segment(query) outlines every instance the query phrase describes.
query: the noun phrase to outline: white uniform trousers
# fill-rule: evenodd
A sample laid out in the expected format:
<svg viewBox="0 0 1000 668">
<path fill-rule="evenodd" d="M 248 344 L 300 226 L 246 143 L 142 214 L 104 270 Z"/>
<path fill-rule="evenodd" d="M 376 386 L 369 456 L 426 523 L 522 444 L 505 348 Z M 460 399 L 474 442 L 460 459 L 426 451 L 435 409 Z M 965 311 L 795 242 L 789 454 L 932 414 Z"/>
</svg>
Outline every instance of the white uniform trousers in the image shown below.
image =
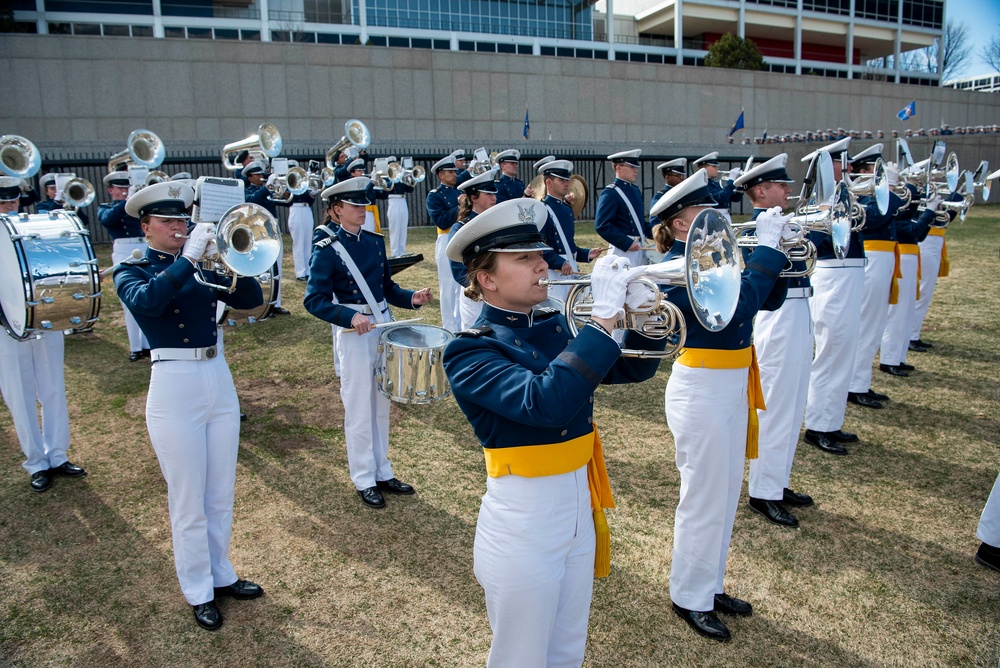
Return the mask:
<svg viewBox="0 0 1000 668">
<path fill-rule="evenodd" d="M 398 256 L 406 253 L 406 248 L 409 214 L 407 201 L 404 196 L 396 195 L 389 195 L 386 208 L 386 214 L 388 223 L 390 248 L 392 256 Z"/>
<path fill-rule="evenodd" d="M 362 225 L 362 229 L 374 233 L 378 233 L 378 230 L 376 230 L 374 213 L 370 210 L 366 212 L 365 217 L 365 221 Z"/>
<path fill-rule="evenodd" d="M 895 265 L 895 256 L 894 252 L 878 251 L 866 251 L 868 261 L 864 270 L 865 274 L 861 309 L 859 339 L 854 356 L 853 369 L 848 391 L 859 393 L 867 393 L 871 388 L 873 360 L 881 342 L 889 310 L 889 297 Z"/>
<path fill-rule="evenodd" d="M 812 324 L 808 300 L 804 298 L 790 298 L 776 311 L 758 311 L 754 327 L 754 337 L 766 410 L 758 412 L 759 425 L 758 458 L 750 461 L 749 495 L 754 498 L 779 501 L 783 498 L 783 490 L 789 486 L 790 474 L 804 418 L 813 348 Z"/>
<path fill-rule="evenodd" d="M 814 291 L 809 304 L 814 328 L 815 349 L 810 375 L 805 424 L 808 429 L 825 432 L 841 429 L 846 411 L 847 396 L 852 370 L 852 363 L 859 336 L 859 321 L 864 278 L 863 259 L 847 260 L 819 260 L 810 280 Z M 858 263 L 856 266 L 835 266 L 844 262 Z"/>
<path fill-rule="evenodd" d="M 933 235 L 928 235 L 923 242 L 919 242 L 921 268 L 920 297 L 916 302 L 909 340 L 919 340 L 924 321 L 937 283 L 945 237 Z"/>
<path fill-rule="evenodd" d="M 479 318 L 483 308 L 483 301 L 475 301 L 464 295 L 464 289 L 459 295 L 459 300 L 461 324 L 461 328 L 464 330 L 471 328 Z"/>
<path fill-rule="evenodd" d="M 451 272 L 450 262 L 446 254 L 446 250 L 448 242 L 448 234 L 438 234 L 435 247 L 435 260 L 437 268 L 440 292 L 440 303 L 442 323 L 442 327 L 454 333 L 461 330 L 461 320 L 459 302 L 459 295 L 462 288 L 455 280 Z"/>
<path fill-rule="evenodd" d="M 744 474 L 748 402 L 748 369 L 717 369 L 695 368 L 674 364 L 665 392 L 666 419 L 676 445 L 676 463 L 681 479 L 680 495 L 675 515 L 673 551 L 670 579 L 670 598 L 677 606 L 696 611 L 711 611 L 714 607 L 714 594 L 724 592 L 723 583 L 732 531 Z"/>
<path fill-rule="evenodd" d="M 487 667 L 494 668 L 549 667 L 579 667 L 583 664 L 594 575 L 595 535 L 586 466 L 573 472 L 534 478 L 511 475 L 487 479 L 487 492 L 483 498 L 476 529 L 474 548 L 474 574 L 485 592 L 487 611 L 493 637 Z"/>
<path fill-rule="evenodd" d="M 26 459 L 22 466 L 31 474 L 59 466 L 66 462 L 70 439 L 70 431 L 64 377 L 64 334 L 60 331 L 42 333 L 39 339 L 33 337 L 23 341 L 15 340 L 4 332 L 0 332 L 0 391 L 10 412 L 17 436 Z M 41 426 L 38 417 L 38 404 L 41 404 Z"/>
<path fill-rule="evenodd" d="M 288 227 L 292 242 L 293 264 L 296 278 L 303 278 L 308 276 L 310 255 L 312 246 L 313 220 L 312 208 L 307 203 L 296 203 L 290 207 L 288 217 Z"/>
<path fill-rule="evenodd" d="M 111 260 L 116 264 L 131 257 L 134 250 L 140 251 L 141 255 L 145 254 L 148 244 L 143 237 L 114 239 Z M 148 341 L 130 312 L 126 306 L 122 304 L 130 352 L 139 352 L 150 348 Z"/>
<path fill-rule="evenodd" d="M 363 335 L 339 328 L 337 332 L 336 352 L 340 361 L 341 396 L 345 412 L 345 436 L 350 476 L 359 491 L 375 486 L 377 481 L 389 480 L 394 477 L 388 457 L 389 439 L 389 419 L 390 401 L 379 391 L 374 374 L 379 333 L 377 329 Z M 363 308 L 347 305 L 356 310 Z"/>
<path fill-rule="evenodd" d="M 281 308 L 281 301 L 283 269 L 283 264 L 284 250 L 282 237 L 279 234 L 278 239 L 280 248 L 276 264 L 277 274 L 276 272 L 277 282 L 277 287 L 276 296 L 274 304 L 275 308 Z"/>
<path fill-rule="evenodd" d="M 616 246 L 609 244 L 608 254 L 613 256 L 626 257 L 630 260 L 631 267 L 635 267 L 644 266 L 646 263 L 645 251 L 641 250 L 629 252 L 620 250 Z M 631 237 L 633 240 L 641 243 L 641 239 L 637 236 Z"/>
<path fill-rule="evenodd" d="M 900 259 L 902 276 L 899 280 L 899 294 L 898 303 L 889 306 L 888 316 L 881 341 L 880 356 L 880 363 L 895 366 L 906 360 L 916 301 L 917 279 L 919 256 L 912 254 L 902 254 Z"/>
<path fill-rule="evenodd" d="M 226 587 L 238 580 L 229 555 L 240 425 L 238 400 L 229 369 L 223 357 L 218 356 L 211 360 L 191 361 L 159 361 L 152 365 L 146 411 L 147 428 L 167 487 L 175 565 L 183 595 L 189 604 L 198 605 L 214 599 L 214 587 Z"/>
<path fill-rule="evenodd" d="M 983 542 L 995 548 L 1000 547 L 1000 474 L 998 476 L 982 513 L 980 521 L 978 525 L 976 536 Z"/>
</svg>

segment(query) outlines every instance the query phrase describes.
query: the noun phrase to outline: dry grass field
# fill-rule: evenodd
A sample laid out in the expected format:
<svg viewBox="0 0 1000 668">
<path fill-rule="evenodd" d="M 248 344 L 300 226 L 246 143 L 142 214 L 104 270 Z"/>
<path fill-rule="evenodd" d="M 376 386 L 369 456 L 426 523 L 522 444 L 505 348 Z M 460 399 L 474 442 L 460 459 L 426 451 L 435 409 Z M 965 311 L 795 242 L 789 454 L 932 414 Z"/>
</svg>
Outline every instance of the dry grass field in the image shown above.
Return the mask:
<svg viewBox="0 0 1000 668">
<path fill-rule="evenodd" d="M 66 341 L 66 375 L 72 433 L 71 458 L 90 472 L 84 480 L 59 479 L 46 494 L 31 493 L 9 414 L 0 410 L 0 666 L 483 666 L 491 639 L 482 593 L 471 572 L 474 529 L 485 477 L 483 457 L 468 424 L 450 398 L 430 406 L 392 405 L 392 458 L 397 476 L 418 488 L 416 497 L 389 497 L 387 510 L 363 508 L 348 477 L 338 382 L 333 373 L 330 326 L 308 315 L 301 305 L 304 283 L 286 282 L 284 302 L 294 315 L 236 329 L 226 335 L 226 351 L 244 409 L 231 557 L 241 576 L 262 583 L 268 595 L 252 602 L 223 601 L 224 629 L 212 634 L 196 627 L 174 576 L 165 488 L 143 421 L 149 363 L 130 363 L 120 307 L 108 282 L 101 321 L 93 332 Z M 908 358 L 919 370 L 906 380 L 875 373 L 875 387 L 894 399 L 880 412 L 849 406 L 845 428 L 862 436 L 847 457 L 831 457 L 802 442 L 793 471 L 793 488 L 813 495 L 818 504 L 797 513 L 803 527 L 795 532 L 769 525 L 740 504 L 732 545 L 726 590 L 755 604 L 753 617 L 727 619 L 735 639 L 724 646 L 695 636 L 670 610 L 668 587 L 673 517 L 680 486 L 662 403 L 670 363 L 643 385 L 601 388 L 595 400 L 618 509 L 608 513 L 612 531 L 612 575 L 595 585 L 586 666 L 671 666 L 997 666 L 1000 647 L 1000 576 L 974 563 L 976 523 L 1000 465 L 1000 363 L 1000 206 L 977 206 L 967 222 L 948 232 L 953 274 L 939 283 L 924 335 L 936 348 Z M 436 286 L 432 229 L 413 229 L 410 248 L 428 259 L 397 276 L 404 287 Z M 597 242 L 591 226 L 580 224 L 580 245 Z M 420 312 L 427 323 L 440 322 L 435 304 Z M 100 247 L 104 267 L 111 249 Z"/>
</svg>

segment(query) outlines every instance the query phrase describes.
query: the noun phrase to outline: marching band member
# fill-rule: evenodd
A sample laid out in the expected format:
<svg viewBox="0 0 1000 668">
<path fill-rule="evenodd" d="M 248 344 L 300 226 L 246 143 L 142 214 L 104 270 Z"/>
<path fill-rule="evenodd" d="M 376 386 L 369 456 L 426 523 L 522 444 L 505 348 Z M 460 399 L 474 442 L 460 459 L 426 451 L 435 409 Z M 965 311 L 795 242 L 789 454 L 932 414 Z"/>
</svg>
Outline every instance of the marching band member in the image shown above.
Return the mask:
<svg viewBox="0 0 1000 668">
<path fill-rule="evenodd" d="M 910 335 L 910 350 L 917 352 L 926 352 L 933 345 L 921 339 L 922 328 L 936 287 L 937 278 L 949 276 L 950 267 L 945 238 L 947 227 L 932 227 L 927 235 L 919 244 L 919 253 L 921 273 L 919 283 L 919 294 L 915 305 Z M 916 188 L 911 187 L 911 201 L 918 202 L 920 196 Z M 948 199 L 960 199 L 958 193 L 954 193 Z M 949 217 L 954 220 L 956 213 L 950 210 Z"/>
<path fill-rule="evenodd" d="M 68 461 L 67 454 L 70 443 L 70 430 L 64 376 L 64 335 L 62 331 L 38 331 L 21 342 L 0 330 L 0 391 L 11 414 L 13 425 L 26 460 L 22 465 L 30 475 L 30 489 L 36 492 L 44 492 L 51 488 L 54 476 L 82 477 L 87 474 L 82 467 Z M 17 215 L 21 194 L 21 179 L 4 176 L 0 178 L 0 215 Z M 41 419 L 39 424 L 39 405 L 41 405 Z"/>
<path fill-rule="evenodd" d="M 977 529 L 976 535 L 982 542 L 975 557 L 976 562 L 985 567 L 1000 572 L 1000 474 L 998 476 L 983 511 Z"/>
<path fill-rule="evenodd" d="M 496 159 L 501 175 L 498 181 L 497 204 L 512 199 L 525 197 L 525 183 L 517 178 L 520 153 L 517 149 L 508 149 L 497 154 Z"/>
<path fill-rule="evenodd" d="M 664 184 L 663 188 L 652 196 L 650 208 L 652 209 L 661 197 L 665 194 L 673 187 L 677 185 L 687 177 L 687 158 L 678 158 L 659 164 L 656 169 L 661 173 L 664 180 Z M 650 214 L 649 219 L 650 229 L 660 221 Z"/>
<path fill-rule="evenodd" d="M 142 255 L 146 251 L 147 243 L 139 220 L 128 214 L 126 210 L 126 200 L 129 190 L 129 179 L 127 171 L 116 171 L 103 176 L 103 182 L 111 199 L 111 202 L 101 204 L 98 209 L 98 220 L 105 228 L 113 241 L 111 260 L 115 265 L 132 256 L 134 250 L 138 250 Z M 150 344 L 133 315 L 126 306 L 122 304 L 124 317 L 130 352 L 129 360 L 134 362 L 149 355 Z"/>
<path fill-rule="evenodd" d="M 461 192 L 456 189 L 457 172 L 453 156 L 449 155 L 435 163 L 431 169 L 439 181 L 439 185 L 427 193 L 425 204 L 428 216 L 437 228 L 437 239 L 435 247 L 435 255 L 439 284 L 442 327 L 452 332 L 461 330 L 461 322 L 459 300 L 460 287 L 453 278 L 446 253 L 449 232 L 457 220 Z"/>
<path fill-rule="evenodd" d="M 61 208 L 59 204 L 55 199 L 56 195 L 56 173 L 50 172 L 42 176 L 39 180 L 39 186 L 45 196 L 45 200 L 35 202 L 35 209 L 36 213 L 47 212 L 56 209 Z"/>
<path fill-rule="evenodd" d="M 575 242 L 575 216 L 572 208 L 565 200 L 570 188 L 570 178 L 573 168 L 573 163 L 567 160 L 554 160 L 539 166 L 538 171 L 544 178 L 546 196 L 543 202 L 547 213 L 547 218 L 543 230 L 546 244 L 552 249 L 543 254 L 549 267 L 549 279 L 556 279 L 568 276 L 579 271 L 577 262 L 591 262 L 603 252 L 604 248 L 579 248 Z M 567 285 L 550 285 L 547 290 L 550 297 L 565 302 L 571 287 Z"/>
<path fill-rule="evenodd" d="M 371 179 L 359 176 L 331 186 L 321 193 L 332 219 L 340 226 L 315 243 L 304 301 L 305 308 L 314 316 L 343 328 L 337 331 L 336 353 L 340 359 L 341 398 L 345 409 L 345 436 L 350 474 L 362 502 L 369 507 L 383 508 L 386 504 L 382 493 L 414 494 L 413 487 L 396 479 L 388 459 L 389 437 L 389 400 L 379 390 L 373 374 L 377 360 L 378 333 L 373 332 L 373 324 L 393 320 L 388 306 L 415 309 L 431 301 L 431 291 L 426 288 L 415 292 L 403 289 L 392 280 L 383 236 L 362 230 L 365 209 L 371 202 L 366 193 Z"/>
<path fill-rule="evenodd" d="M 700 635 L 719 641 L 728 641 L 731 632 L 715 613 L 752 615 L 751 604 L 726 594 L 723 586 L 730 541 L 747 457 L 756 455 L 756 441 L 749 412 L 763 407 L 753 346 L 753 318 L 766 302 L 773 307 L 781 306 L 786 282 L 777 280 L 787 261 L 779 246 L 786 225 L 777 206 L 756 217 L 758 246 L 750 256 L 743 271 L 738 304 L 728 327 L 713 333 L 698 325 L 684 288 L 670 287 L 665 292 L 684 314 L 687 322 L 687 344 L 674 364 L 665 392 L 666 419 L 676 444 L 676 464 L 681 476 L 680 496 L 675 516 L 670 595 L 674 611 Z M 705 208 L 719 205 L 710 195 L 706 171 L 700 170 L 664 195 L 651 212 L 662 220 L 655 233 L 659 251 L 667 251 L 664 261 L 683 255 L 691 222 Z"/>
<path fill-rule="evenodd" d="M 799 522 L 786 506 L 813 506 L 812 497 L 790 490 L 790 474 L 804 418 L 813 345 L 812 326 L 808 300 L 811 294 L 809 276 L 783 279 L 788 287 L 784 302 L 778 309 L 759 311 L 754 322 L 754 344 L 759 362 L 760 380 L 766 410 L 759 410 L 758 458 L 750 460 L 748 507 L 772 523 L 789 528 L 798 528 Z M 783 153 L 754 167 L 736 179 L 735 185 L 748 195 L 753 205 L 752 219 L 756 219 L 772 207 L 787 208 L 792 180 L 786 172 L 787 154 Z M 805 262 L 793 262 L 794 271 L 804 270 Z"/>
<path fill-rule="evenodd" d="M 556 156 L 552 155 L 548 155 L 541 158 L 534 163 L 533 164 L 533 168 L 537 173 L 541 167 L 545 164 L 552 161 L 556 160 Z"/>
<path fill-rule="evenodd" d="M 406 195 L 415 192 L 414 186 L 398 181 L 387 195 L 386 213 L 389 232 L 390 249 L 393 257 L 406 254 L 406 248 L 409 213 Z M 395 161 L 395 157 L 391 157 L 390 162 Z"/>
<path fill-rule="evenodd" d="M 238 578 L 229 556 L 239 434 L 239 403 L 228 366 L 217 350 L 217 301 L 221 299 L 235 308 L 253 308 L 263 303 L 261 289 L 254 277 L 238 277 L 234 293 L 197 284 L 195 275 L 208 247 L 214 242 L 214 226 L 205 222 L 192 228 L 189 237 L 184 239 L 194 192 L 189 185 L 167 181 L 142 188 L 128 198 L 125 212 L 140 220 L 149 245 L 143 258 L 124 260 L 114 272 L 115 287 L 122 301 L 133 313 L 152 345 L 152 366 L 146 410 L 147 429 L 167 487 L 176 572 L 183 593 L 199 626 L 209 630 L 219 629 L 224 621 L 215 599 L 226 595 L 243 601 L 263 595 L 260 585 Z"/>
<path fill-rule="evenodd" d="M 469 296 L 486 302 L 477 328 L 460 333 L 447 347 L 442 361 L 457 402 L 471 423 L 485 455 L 488 480 L 477 523 L 474 551 L 474 572 L 485 593 L 488 617 L 493 635 L 487 666 L 580 666 L 584 659 L 593 577 L 608 575 L 610 557 L 604 508 L 614 507 L 598 435 L 593 422 L 593 393 L 600 383 L 640 382 L 654 376 L 659 361 L 620 357 L 620 348 L 608 333 L 623 312 L 629 275 L 627 260 L 611 256 L 599 259 L 590 280 L 595 300 L 592 320 L 570 341 L 564 316 L 554 309 L 533 309 L 546 298 L 546 288 L 537 284 L 547 273 L 541 229 L 547 215 L 541 202 L 519 198 L 493 207 L 459 230 L 448 245 L 448 258 L 465 264 L 470 279 Z M 633 347 L 662 350 L 663 341 L 654 341 L 629 331 L 625 340 Z"/>
<path fill-rule="evenodd" d="M 312 235 L 314 222 L 312 207 L 318 191 L 310 189 L 300 195 L 293 195 L 290 205 L 287 224 L 292 243 L 292 252 L 295 277 L 297 281 L 306 281 L 308 277 L 309 260 L 312 246 Z"/>
<path fill-rule="evenodd" d="M 718 152 L 714 151 L 693 161 L 692 166 L 693 171 L 701 168 L 705 168 L 709 181 L 709 189 L 712 196 L 719 204 L 719 209 L 728 215 L 731 210 L 731 205 L 739 201 L 744 194 L 734 187 L 735 179 L 741 174 L 741 168 L 737 166 L 730 170 L 725 181 L 725 185 L 721 185 L 718 178 L 719 172 Z"/>
<path fill-rule="evenodd" d="M 609 254 L 627 257 L 634 268 L 645 264 L 645 252 L 642 248 L 652 233 L 647 221 L 640 218 L 640 212 L 645 211 L 642 193 L 636 183 L 639 171 L 641 148 L 608 155 L 608 159 L 612 162 L 616 178 L 613 182 L 604 188 L 598 198 L 595 216 L 595 230 L 609 245 Z"/>
<path fill-rule="evenodd" d="M 806 411 L 804 440 L 831 455 L 847 455 L 847 449 L 842 444 L 857 441 L 857 435 L 842 430 L 845 415 L 853 358 L 860 334 L 860 312 L 864 281 L 865 254 L 861 236 L 856 232 L 851 232 L 849 251 L 844 259 L 837 259 L 828 235 L 814 233 L 810 235 L 817 247 L 816 267 L 810 278 L 813 289 L 810 306 L 813 323 L 815 350 L 811 369 Z M 832 159 L 835 181 L 842 180 L 842 159 L 852 138 L 846 137 L 818 150 L 826 150 Z M 813 158 L 815 152 L 803 157 L 803 163 Z"/>
<path fill-rule="evenodd" d="M 244 169 L 255 160 L 254 156 L 251 156 L 248 150 L 242 150 L 237 153 L 234 162 L 241 166 L 233 172 L 233 178 L 243 181 L 245 187 L 249 182 L 244 173 Z"/>
<path fill-rule="evenodd" d="M 492 170 L 470 178 L 457 187 L 465 195 L 460 204 L 458 215 L 459 221 L 453 226 L 449 235 L 449 241 L 466 224 L 496 204 L 497 191 L 496 182 Z M 459 300 L 462 330 L 467 329 L 473 326 L 478 319 L 482 309 L 482 302 L 468 297 L 464 292 L 469 284 L 464 263 L 450 260 L 452 275 L 460 287 Z"/>
<path fill-rule="evenodd" d="M 891 302 L 895 296 L 891 294 L 897 267 L 896 219 L 897 213 L 902 206 L 902 200 L 891 192 L 886 213 L 879 212 L 875 198 L 871 196 L 858 197 L 858 202 L 865 208 L 865 225 L 863 229 L 864 247 L 866 259 L 862 293 L 858 343 L 853 356 L 853 369 L 848 388 L 848 401 L 864 407 L 879 409 L 889 396 L 872 391 L 872 363 L 881 341 Z M 849 171 L 872 175 L 877 160 L 881 159 L 883 144 L 878 143 L 859 153 L 850 159 Z"/>
<path fill-rule="evenodd" d="M 278 216 L 277 207 L 280 203 L 271 199 L 272 192 L 271 187 L 277 178 L 275 174 L 267 175 L 268 164 L 261 160 L 249 162 L 243 169 L 243 177 L 248 184 L 245 188 L 245 202 L 253 203 L 263 207 L 277 220 Z M 290 311 L 281 306 L 282 279 L 283 249 L 272 269 L 273 274 L 277 281 L 277 290 L 274 307 L 271 311 L 272 315 L 290 315 Z M 289 203 L 279 202 L 286 207 Z"/>
<path fill-rule="evenodd" d="M 457 172 L 456 186 L 459 186 L 466 181 L 473 177 L 467 168 L 467 161 L 466 161 L 464 149 L 456 149 L 451 155 L 454 159 L 455 165 Z"/>
</svg>

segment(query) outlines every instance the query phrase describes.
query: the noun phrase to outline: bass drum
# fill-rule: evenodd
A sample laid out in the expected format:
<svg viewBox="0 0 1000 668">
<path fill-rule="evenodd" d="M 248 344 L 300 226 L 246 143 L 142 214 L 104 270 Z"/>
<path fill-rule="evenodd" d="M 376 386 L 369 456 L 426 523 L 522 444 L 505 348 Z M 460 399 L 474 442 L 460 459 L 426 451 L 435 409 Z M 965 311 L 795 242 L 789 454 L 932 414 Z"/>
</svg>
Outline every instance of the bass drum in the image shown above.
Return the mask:
<svg viewBox="0 0 1000 668">
<path fill-rule="evenodd" d="M 100 275 L 88 231 L 74 212 L 56 210 L 51 212 L 31 215 L 0 215 L 0 322 L 10 336 L 21 341 L 40 331 L 65 331 L 69 333 L 90 329 L 98 319 L 101 304 Z"/>
<path fill-rule="evenodd" d="M 450 385 L 443 369 L 442 357 L 445 347 L 455 336 L 444 328 L 428 325 L 399 325 L 386 328 L 379 334 L 378 353 L 375 374 L 378 387 L 381 393 L 392 401 L 413 404 L 430 404 L 451 395 Z"/>
<path fill-rule="evenodd" d="M 261 288 L 264 300 L 262 304 L 256 308 L 247 310 L 233 309 L 219 299 L 218 303 L 218 326 L 223 327 L 232 327 L 245 323 L 250 324 L 267 319 L 272 315 L 278 296 L 280 280 L 270 270 L 257 276 L 256 279 Z"/>
</svg>

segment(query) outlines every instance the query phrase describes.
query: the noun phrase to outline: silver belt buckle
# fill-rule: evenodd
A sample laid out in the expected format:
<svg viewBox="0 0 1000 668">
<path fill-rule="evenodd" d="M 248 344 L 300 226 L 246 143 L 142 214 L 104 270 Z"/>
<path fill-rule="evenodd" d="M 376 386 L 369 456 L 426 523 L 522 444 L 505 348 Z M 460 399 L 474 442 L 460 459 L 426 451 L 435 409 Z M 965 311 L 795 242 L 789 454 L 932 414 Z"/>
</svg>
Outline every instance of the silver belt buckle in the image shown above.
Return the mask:
<svg viewBox="0 0 1000 668">
<path fill-rule="evenodd" d="M 216 346 L 211 346 L 206 348 L 204 354 L 205 354 L 205 358 L 210 360 L 215 358 L 217 353 Z"/>
</svg>

